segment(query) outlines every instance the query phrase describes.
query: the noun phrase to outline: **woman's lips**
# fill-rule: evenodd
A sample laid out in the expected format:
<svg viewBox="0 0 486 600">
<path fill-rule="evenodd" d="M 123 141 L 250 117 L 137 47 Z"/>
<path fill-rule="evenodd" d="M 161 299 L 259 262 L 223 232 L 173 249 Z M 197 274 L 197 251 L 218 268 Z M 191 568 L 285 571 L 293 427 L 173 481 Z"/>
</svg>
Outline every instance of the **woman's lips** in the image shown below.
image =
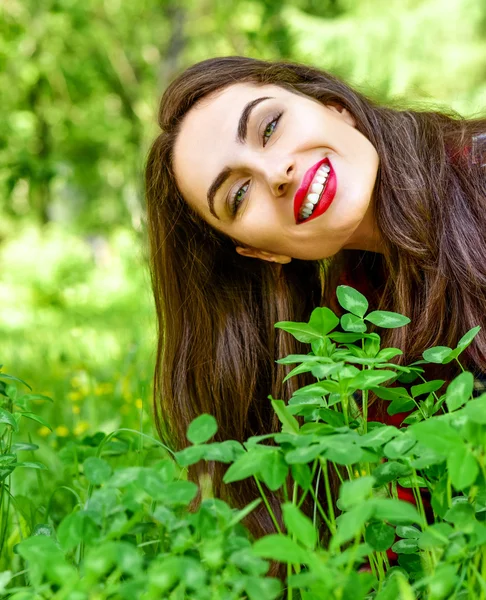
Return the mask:
<svg viewBox="0 0 486 600">
<path fill-rule="evenodd" d="M 328 209 L 334 198 L 337 187 L 337 181 L 335 172 L 327 156 L 310 168 L 305 174 L 301 184 L 294 197 L 294 216 L 297 224 L 309 221 L 323 214 Z M 319 200 L 312 213 L 308 218 L 299 218 L 300 210 L 308 195 L 310 186 L 318 170 L 324 164 L 328 165 L 330 170 Z"/>
</svg>

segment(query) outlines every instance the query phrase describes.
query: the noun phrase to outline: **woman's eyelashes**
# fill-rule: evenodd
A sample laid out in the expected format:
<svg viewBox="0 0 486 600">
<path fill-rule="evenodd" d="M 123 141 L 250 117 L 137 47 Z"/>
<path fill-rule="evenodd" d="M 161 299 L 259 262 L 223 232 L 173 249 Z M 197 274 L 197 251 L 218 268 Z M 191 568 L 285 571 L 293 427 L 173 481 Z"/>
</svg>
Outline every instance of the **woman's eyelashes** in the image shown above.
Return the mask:
<svg viewBox="0 0 486 600">
<path fill-rule="evenodd" d="M 272 135 L 276 129 L 279 121 L 282 115 L 281 111 L 275 116 L 271 118 L 271 120 L 266 126 L 263 132 L 262 139 L 263 146 L 265 147 L 269 140 Z"/>
<path fill-rule="evenodd" d="M 239 188 L 230 198 L 230 212 L 233 217 L 236 214 L 240 205 L 244 199 L 250 183 L 248 180 L 244 185 Z M 262 144 L 264 148 L 275 131 L 278 125 L 278 123 L 282 115 L 281 111 L 275 116 L 271 117 L 271 119 L 266 125 L 262 134 Z"/>
</svg>

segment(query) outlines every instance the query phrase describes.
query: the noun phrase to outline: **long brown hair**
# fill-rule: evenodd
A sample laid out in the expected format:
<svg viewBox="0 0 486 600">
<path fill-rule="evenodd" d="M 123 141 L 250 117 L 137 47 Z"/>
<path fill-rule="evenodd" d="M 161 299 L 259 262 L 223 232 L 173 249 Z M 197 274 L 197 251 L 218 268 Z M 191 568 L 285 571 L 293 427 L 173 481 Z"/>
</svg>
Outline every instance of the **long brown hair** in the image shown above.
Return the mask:
<svg viewBox="0 0 486 600">
<path fill-rule="evenodd" d="M 404 362 L 417 359 L 426 348 L 437 345 L 454 345 L 467 330 L 486 321 L 486 186 L 484 169 L 471 153 L 472 138 L 486 129 L 486 119 L 463 119 L 456 114 L 382 107 L 330 74 L 308 66 L 279 62 L 271 63 L 243 57 L 226 57 L 207 60 L 190 67 L 169 86 L 162 98 L 159 115 L 160 132 L 149 153 L 146 170 L 147 213 L 152 275 L 159 330 L 155 375 L 154 413 L 160 437 L 176 448 L 186 447 L 185 431 L 190 421 L 203 412 L 213 414 L 219 422 L 218 439 L 244 440 L 250 435 L 272 432 L 277 427 L 267 395 L 288 400 L 294 388 L 303 383 L 303 377 L 281 384 L 286 371 L 275 360 L 290 353 L 308 352 L 291 337 L 272 327 L 278 320 L 307 321 L 314 306 L 330 303 L 341 272 L 360 273 L 370 282 L 372 308 L 397 311 L 412 318 L 409 327 L 387 331 L 381 345 L 402 348 Z M 374 144 L 381 162 L 374 191 L 377 224 L 384 241 L 384 254 L 344 251 L 327 261 L 298 261 L 281 266 L 237 255 L 233 241 L 213 229 L 188 206 L 178 190 L 172 168 L 172 151 L 183 116 L 202 98 L 233 83 L 242 81 L 260 84 L 275 84 L 326 103 L 340 103 L 354 116 L 358 129 Z M 486 372 L 486 330 L 482 330 L 467 352 L 465 363 Z M 225 490 L 235 504 L 246 504 L 257 495 L 249 480 Z M 252 513 L 246 523 L 256 536 L 274 529 L 264 510 Z M 222 494 L 223 464 L 209 465 L 215 493 Z"/>
</svg>

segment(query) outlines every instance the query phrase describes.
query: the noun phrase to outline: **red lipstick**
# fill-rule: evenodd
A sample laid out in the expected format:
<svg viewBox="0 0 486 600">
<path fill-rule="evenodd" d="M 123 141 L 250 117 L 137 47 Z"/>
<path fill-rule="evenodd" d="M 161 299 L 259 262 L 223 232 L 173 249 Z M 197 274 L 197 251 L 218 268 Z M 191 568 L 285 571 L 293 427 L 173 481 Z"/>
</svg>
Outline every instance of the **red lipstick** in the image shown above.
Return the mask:
<svg viewBox="0 0 486 600">
<path fill-rule="evenodd" d="M 301 184 L 294 197 L 294 216 L 297 224 L 307 222 L 323 214 L 328 209 L 334 198 L 337 187 L 337 180 L 335 172 L 328 158 L 326 157 L 311 167 L 305 174 Z M 330 169 L 318 202 L 315 206 L 311 215 L 307 218 L 299 218 L 300 210 L 308 195 L 310 186 L 318 170 L 325 163 Z"/>
</svg>

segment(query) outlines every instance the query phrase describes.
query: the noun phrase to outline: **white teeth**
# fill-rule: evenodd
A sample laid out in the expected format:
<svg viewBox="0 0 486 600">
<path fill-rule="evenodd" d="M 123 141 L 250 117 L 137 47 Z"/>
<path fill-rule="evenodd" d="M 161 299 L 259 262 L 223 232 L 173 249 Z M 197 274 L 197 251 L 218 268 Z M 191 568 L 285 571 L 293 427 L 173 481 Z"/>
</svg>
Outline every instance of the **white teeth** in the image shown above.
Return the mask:
<svg viewBox="0 0 486 600">
<path fill-rule="evenodd" d="M 330 166 L 324 163 L 317 171 L 309 189 L 309 192 L 299 212 L 299 217 L 302 219 L 306 219 L 313 213 L 314 209 L 317 204 L 322 193 L 330 171 Z"/>
</svg>

